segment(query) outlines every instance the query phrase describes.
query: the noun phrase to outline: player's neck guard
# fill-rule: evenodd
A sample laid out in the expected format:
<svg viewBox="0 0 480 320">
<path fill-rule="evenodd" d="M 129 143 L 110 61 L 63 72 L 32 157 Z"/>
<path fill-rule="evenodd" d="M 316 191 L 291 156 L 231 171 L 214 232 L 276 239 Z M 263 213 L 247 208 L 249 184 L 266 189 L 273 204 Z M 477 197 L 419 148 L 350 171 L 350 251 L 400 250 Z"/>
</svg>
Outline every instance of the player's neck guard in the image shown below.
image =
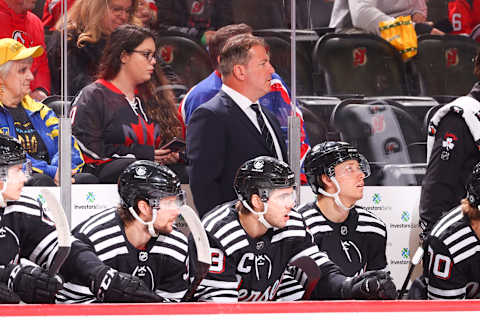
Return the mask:
<svg viewBox="0 0 480 320">
<path fill-rule="evenodd" d="M 153 237 L 157 237 L 159 234 L 155 231 L 154 227 L 154 223 L 156 219 L 157 215 L 157 209 L 153 208 L 152 213 L 152 220 L 148 222 L 145 221 L 138 216 L 133 207 L 129 207 L 128 209 L 129 211 L 135 219 L 144 225 L 145 225 L 148 227 L 148 231 L 151 236 Z"/>
<path fill-rule="evenodd" d="M 348 212 L 348 211 L 354 207 L 354 205 L 353 205 L 349 207 L 345 206 L 341 201 L 339 197 L 340 190 L 341 190 L 337 180 L 336 180 L 335 176 L 334 176 L 330 178 L 333 182 L 337 189 L 338 190 L 334 193 L 329 193 L 324 190 L 324 189 L 319 187 L 317 190 L 320 193 L 325 196 L 333 198 L 336 204 L 341 208 Z"/>
<path fill-rule="evenodd" d="M 264 210 L 260 212 L 255 211 L 250 205 L 248 205 L 247 201 L 243 200 L 242 199 L 242 204 L 251 212 L 257 215 L 260 222 L 261 223 L 268 229 L 273 227 L 272 225 L 268 223 L 264 217 L 264 214 L 267 212 L 268 206 L 267 202 L 263 202 L 264 204 Z"/>
</svg>

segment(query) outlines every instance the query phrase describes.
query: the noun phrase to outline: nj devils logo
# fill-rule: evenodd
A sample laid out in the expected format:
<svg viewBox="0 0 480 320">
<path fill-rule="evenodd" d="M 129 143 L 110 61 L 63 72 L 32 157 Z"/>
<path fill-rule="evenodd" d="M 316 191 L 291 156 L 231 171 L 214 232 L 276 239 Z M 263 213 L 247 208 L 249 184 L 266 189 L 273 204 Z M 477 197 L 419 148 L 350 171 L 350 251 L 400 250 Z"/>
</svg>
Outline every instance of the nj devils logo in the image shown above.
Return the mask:
<svg viewBox="0 0 480 320">
<path fill-rule="evenodd" d="M 364 47 L 358 47 L 360 48 L 355 48 L 353 51 L 353 65 L 356 67 L 365 65 L 367 62 L 367 49 Z"/>
<path fill-rule="evenodd" d="M 203 13 L 205 6 L 205 0 L 201 0 L 199 1 L 195 1 L 192 3 L 191 10 L 191 14 L 194 15 L 199 15 Z"/>
<path fill-rule="evenodd" d="M 28 38 L 28 35 L 24 32 L 19 30 L 15 30 L 12 34 L 12 38 L 17 41 L 21 43 L 25 46 L 30 46 L 31 44 Z"/>
<path fill-rule="evenodd" d="M 169 64 L 173 62 L 174 58 L 174 51 L 173 46 L 167 45 L 160 47 L 160 54 L 165 63 Z"/>
<path fill-rule="evenodd" d="M 459 64 L 458 49 L 456 48 L 450 48 L 445 51 L 445 55 L 446 63 L 447 67 L 451 67 L 456 66 Z"/>
</svg>

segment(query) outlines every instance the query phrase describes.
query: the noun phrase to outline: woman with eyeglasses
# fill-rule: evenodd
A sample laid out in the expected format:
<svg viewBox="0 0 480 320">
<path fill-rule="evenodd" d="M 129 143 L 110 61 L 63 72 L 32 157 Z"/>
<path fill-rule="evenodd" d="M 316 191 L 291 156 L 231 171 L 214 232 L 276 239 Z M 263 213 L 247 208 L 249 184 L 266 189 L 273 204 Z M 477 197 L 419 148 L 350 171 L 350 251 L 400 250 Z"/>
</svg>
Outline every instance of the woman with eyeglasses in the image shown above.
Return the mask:
<svg viewBox="0 0 480 320">
<path fill-rule="evenodd" d="M 303 216 L 306 224 L 320 249 L 326 252 L 331 260 L 338 265 L 344 274 L 348 276 L 354 276 L 369 271 L 382 270 L 388 267 L 385 253 L 387 236 L 385 223 L 366 209 L 356 205 L 357 201 L 363 198 L 364 179 L 370 175 L 370 167 L 365 157 L 358 152 L 356 148 L 345 142 L 327 141 L 313 147 L 310 153 L 306 157 L 304 164 L 305 173 L 310 186 L 317 197 L 315 201 L 303 205 L 298 210 Z"/>
<path fill-rule="evenodd" d="M 74 96 L 85 86 L 94 81 L 100 59 L 108 37 L 120 25 L 132 23 L 138 0 L 76 0 L 67 13 L 67 27 L 62 26 L 63 18 L 56 23 L 55 30 L 47 44 L 49 66 L 51 71 L 52 87 L 52 94 L 61 94 L 61 40 L 63 32 L 67 32 L 68 46 L 67 62 L 68 96 Z"/>
<path fill-rule="evenodd" d="M 71 113 L 72 121 L 72 133 L 80 142 L 80 146 L 85 156 L 87 171 L 96 175 L 102 183 L 116 183 L 120 172 L 132 162 L 138 159 L 155 161 L 162 164 L 171 164 L 179 161 L 179 153 L 160 148 L 181 133 L 181 127 L 171 95 L 164 91 L 157 94 L 156 89 L 159 85 L 165 83 L 164 75 L 156 65 L 156 46 L 153 33 L 148 29 L 132 25 L 123 25 L 112 33 L 105 48 L 101 61 L 97 80 L 84 88 L 74 101 Z"/>
</svg>

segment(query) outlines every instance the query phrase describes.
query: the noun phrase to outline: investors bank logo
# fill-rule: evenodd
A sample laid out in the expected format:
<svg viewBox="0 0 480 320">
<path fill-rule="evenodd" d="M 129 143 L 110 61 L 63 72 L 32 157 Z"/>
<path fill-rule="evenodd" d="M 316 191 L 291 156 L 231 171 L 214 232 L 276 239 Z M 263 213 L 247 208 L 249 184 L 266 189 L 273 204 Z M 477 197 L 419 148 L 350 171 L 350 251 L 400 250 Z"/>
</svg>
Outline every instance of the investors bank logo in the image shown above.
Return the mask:
<svg viewBox="0 0 480 320">
<path fill-rule="evenodd" d="M 409 222 L 411 217 L 410 213 L 407 211 L 403 211 L 401 215 L 401 218 L 402 222 Z"/>
<path fill-rule="evenodd" d="M 87 202 L 92 203 L 95 201 L 95 196 L 93 192 L 88 192 L 86 196 L 86 200 Z"/>
<path fill-rule="evenodd" d="M 401 254 L 402 258 L 407 259 L 409 259 L 410 255 L 410 252 L 409 248 L 404 248 L 401 250 Z"/>
<path fill-rule="evenodd" d="M 40 192 L 37 196 L 37 200 L 43 205 L 47 204 L 46 203 L 46 201 L 44 197 Z"/>
<path fill-rule="evenodd" d="M 372 198 L 373 203 L 378 205 L 381 201 L 381 197 L 379 193 L 375 193 Z"/>
</svg>

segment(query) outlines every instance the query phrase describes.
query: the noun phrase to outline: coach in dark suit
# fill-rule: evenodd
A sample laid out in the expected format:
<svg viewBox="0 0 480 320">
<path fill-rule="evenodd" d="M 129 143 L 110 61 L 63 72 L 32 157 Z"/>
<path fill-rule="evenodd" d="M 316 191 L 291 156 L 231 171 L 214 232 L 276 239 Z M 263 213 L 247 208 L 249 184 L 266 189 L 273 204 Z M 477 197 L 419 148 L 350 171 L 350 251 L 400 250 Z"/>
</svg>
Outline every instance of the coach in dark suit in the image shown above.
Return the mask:
<svg viewBox="0 0 480 320">
<path fill-rule="evenodd" d="M 219 67 L 223 83 L 221 91 L 213 98 L 196 109 L 193 113 L 187 128 L 187 154 L 190 161 L 189 174 L 191 189 L 196 208 L 201 216 L 217 205 L 237 198 L 232 186 L 235 174 L 240 165 L 246 161 L 261 155 L 272 156 L 287 162 L 286 146 L 279 125 L 274 115 L 267 110 L 258 105 L 258 99 L 270 91 L 270 82 L 274 69 L 270 64 L 264 40 L 248 34 L 242 34 L 229 39 L 222 50 L 220 56 Z"/>
</svg>

